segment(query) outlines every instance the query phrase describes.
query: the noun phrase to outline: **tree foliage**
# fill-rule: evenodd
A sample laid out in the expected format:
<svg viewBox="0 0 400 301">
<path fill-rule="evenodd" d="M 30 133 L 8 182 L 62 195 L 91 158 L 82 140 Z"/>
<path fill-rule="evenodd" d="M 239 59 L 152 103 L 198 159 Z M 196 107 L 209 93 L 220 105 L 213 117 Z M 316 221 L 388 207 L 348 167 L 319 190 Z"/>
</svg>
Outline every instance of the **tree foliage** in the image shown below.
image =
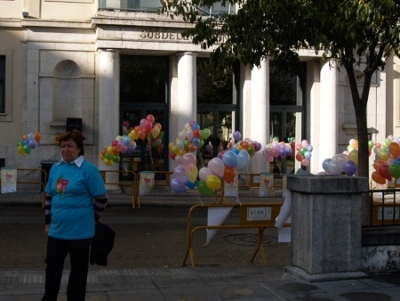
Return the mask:
<svg viewBox="0 0 400 301">
<path fill-rule="evenodd" d="M 203 48 L 216 47 L 211 57 L 215 63 L 221 64 L 239 59 L 245 64 L 258 65 L 262 59 L 272 59 L 280 68 L 295 74 L 299 59 L 298 50 L 303 49 L 313 49 L 325 60 L 334 59 L 347 71 L 356 116 L 359 151 L 358 171 L 360 176 L 368 176 L 368 139 L 366 111 L 372 75 L 376 72 L 385 68 L 385 58 L 393 54 L 399 57 L 400 51 L 400 30 L 399 26 L 400 8 L 400 0 L 249 0 L 245 1 L 241 0 L 193 0 L 189 2 L 182 0 L 165 0 L 163 12 L 168 13 L 173 17 L 178 16 L 194 25 L 184 33 Z M 202 7 L 211 6 L 217 2 L 226 5 L 235 5 L 238 9 L 235 14 L 209 15 L 203 13 Z M 363 89 L 357 89 L 356 69 L 362 72 Z"/>
</svg>

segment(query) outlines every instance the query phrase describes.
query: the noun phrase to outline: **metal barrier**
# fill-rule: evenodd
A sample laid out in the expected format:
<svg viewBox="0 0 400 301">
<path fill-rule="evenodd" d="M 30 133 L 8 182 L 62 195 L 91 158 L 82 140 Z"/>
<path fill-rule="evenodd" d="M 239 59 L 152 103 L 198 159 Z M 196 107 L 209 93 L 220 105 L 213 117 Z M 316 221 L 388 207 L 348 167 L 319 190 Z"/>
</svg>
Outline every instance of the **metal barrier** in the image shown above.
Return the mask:
<svg viewBox="0 0 400 301">
<path fill-rule="evenodd" d="M 135 185 L 137 176 L 135 172 L 131 170 L 100 170 L 100 172 L 104 182 L 104 184 L 108 185 L 127 186 L 131 187 L 132 191 L 132 207 L 135 208 L 135 197 L 136 193 L 135 191 L 137 186 Z M 107 173 L 118 173 L 118 177 L 120 173 L 124 173 L 124 174 L 128 173 L 133 175 L 133 180 L 132 182 L 128 181 L 123 181 L 111 182 L 107 181 Z"/>
<path fill-rule="evenodd" d="M 371 213 L 370 226 L 387 226 L 400 225 L 400 217 L 399 213 L 400 207 L 400 199 L 396 197 L 400 193 L 400 189 L 382 189 L 378 190 L 369 190 L 371 205 Z"/>
<path fill-rule="evenodd" d="M 44 206 L 45 202 L 45 192 L 44 192 L 47 181 L 47 173 L 44 169 L 38 168 L 17 168 L 17 182 L 16 180 L 17 185 L 20 184 L 36 184 L 36 185 L 40 184 L 41 188 L 42 198 L 42 207 Z M 41 172 L 41 175 L 43 175 L 44 182 L 41 180 L 39 181 L 23 180 L 18 177 L 18 173 L 19 171 L 30 172 L 30 173 L 35 172 Z M 0 179 L 0 187 L 1 185 L 1 177 Z"/>
<path fill-rule="evenodd" d="M 246 228 L 258 228 L 258 233 L 257 246 L 250 260 L 252 263 L 258 251 L 260 251 L 264 266 L 267 262 L 263 244 L 263 232 L 268 227 L 273 227 L 275 224 L 275 219 L 279 214 L 282 203 L 278 202 L 267 202 L 261 203 L 250 203 L 218 204 L 197 204 L 192 206 L 189 211 L 187 217 L 187 236 L 186 251 L 183 263 L 185 266 L 188 256 L 190 257 L 192 267 L 195 266 L 193 243 L 193 236 L 195 232 L 201 229 L 223 229 Z M 239 208 L 240 212 L 239 220 L 234 224 L 212 225 L 214 226 L 203 225 L 192 228 L 192 213 L 197 209 L 220 208 L 224 208 L 228 207 Z M 284 226 L 291 226 L 287 222 Z"/>
</svg>

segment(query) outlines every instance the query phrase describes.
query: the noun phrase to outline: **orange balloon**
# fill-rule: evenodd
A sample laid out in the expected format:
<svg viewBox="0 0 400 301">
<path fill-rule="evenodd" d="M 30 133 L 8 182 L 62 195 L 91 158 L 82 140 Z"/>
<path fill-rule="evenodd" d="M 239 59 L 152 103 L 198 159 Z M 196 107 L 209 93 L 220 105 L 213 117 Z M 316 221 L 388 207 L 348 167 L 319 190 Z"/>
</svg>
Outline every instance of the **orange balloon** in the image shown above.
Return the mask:
<svg viewBox="0 0 400 301">
<path fill-rule="evenodd" d="M 385 178 L 380 175 L 379 172 L 375 171 L 372 174 L 372 178 L 376 183 L 381 184 L 385 184 L 386 182 Z"/>
<path fill-rule="evenodd" d="M 138 130 L 140 131 L 136 134 L 138 134 L 138 138 L 142 140 L 144 140 L 146 135 L 145 136 L 145 132 L 142 130 Z"/>
<path fill-rule="evenodd" d="M 188 146 L 188 151 L 191 152 L 195 152 L 196 150 L 196 146 L 192 143 L 191 142 Z"/>
<path fill-rule="evenodd" d="M 42 136 L 41 135 L 39 132 L 35 132 L 34 137 L 35 140 L 38 144 L 40 141 Z"/>
<path fill-rule="evenodd" d="M 119 154 L 119 150 L 117 146 L 112 146 L 112 148 L 111 152 L 116 155 Z"/>
<path fill-rule="evenodd" d="M 379 171 L 379 167 L 384 164 L 386 164 L 386 161 L 382 159 L 378 159 L 380 160 L 376 160 L 373 165 L 375 169 L 375 170 Z"/>
<path fill-rule="evenodd" d="M 302 161 L 304 157 L 303 156 L 299 151 L 296 155 L 296 160 L 300 162 Z"/>
<path fill-rule="evenodd" d="M 242 141 L 240 144 L 240 145 L 242 148 L 243 149 L 247 149 L 249 145 L 250 144 L 246 141 Z"/>
<path fill-rule="evenodd" d="M 233 167 L 225 166 L 224 171 L 223 179 L 228 183 L 232 183 L 234 180 L 236 173 L 235 174 L 235 169 Z"/>
<path fill-rule="evenodd" d="M 400 145 L 396 142 L 392 142 L 389 146 L 389 150 L 390 154 L 393 158 L 397 158 L 400 154 Z"/>
</svg>

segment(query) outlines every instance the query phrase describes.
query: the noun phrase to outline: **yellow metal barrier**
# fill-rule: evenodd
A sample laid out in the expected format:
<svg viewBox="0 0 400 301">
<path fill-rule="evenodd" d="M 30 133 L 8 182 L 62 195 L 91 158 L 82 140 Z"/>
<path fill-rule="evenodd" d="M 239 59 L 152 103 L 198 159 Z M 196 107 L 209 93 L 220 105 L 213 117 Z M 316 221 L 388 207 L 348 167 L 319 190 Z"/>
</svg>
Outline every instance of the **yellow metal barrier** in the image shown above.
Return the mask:
<svg viewBox="0 0 400 301">
<path fill-rule="evenodd" d="M 266 265 L 266 257 L 263 245 L 263 232 L 268 227 L 273 227 L 275 224 L 275 219 L 279 214 L 282 203 L 278 202 L 266 202 L 262 203 L 245 203 L 241 204 L 237 203 L 231 204 L 197 204 L 192 206 L 189 210 L 187 217 L 187 236 L 186 251 L 183 263 L 185 266 L 188 256 L 190 256 L 192 268 L 195 264 L 193 246 L 193 237 L 195 232 L 201 229 L 222 229 L 245 228 L 258 228 L 258 235 L 257 246 L 250 260 L 252 262 L 259 250 L 260 251 L 264 265 Z M 203 225 L 192 228 L 192 213 L 197 209 L 203 208 L 207 209 L 211 207 L 213 208 L 230 207 L 239 208 L 240 212 L 239 222 L 238 220 L 236 224 L 225 224 L 217 226 L 211 226 Z M 291 226 L 287 222 L 284 226 Z"/>
<path fill-rule="evenodd" d="M 132 206 L 134 209 L 135 205 L 135 197 L 136 193 L 135 191 L 137 187 L 136 184 L 136 180 L 137 176 L 135 172 L 131 170 L 100 170 L 100 172 L 104 182 L 104 184 L 108 185 L 127 186 L 131 187 L 132 191 Z M 121 173 L 125 173 L 132 174 L 133 176 L 133 180 L 132 182 L 128 181 L 124 181 L 110 182 L 107 181 L 107 173 L 118 173 L 118 175 Z"/>
<path fill-rule="evenodd" d="M 38 168 L 33 168 L 35 169 L 29 168 L 17 168 L 17 185 L 20 184 L 39 184 L 41 185 L 42 197 L 42 207 L 44 206 L 45 202 L 45 192 L 44 192 L 46 184 L 47 184 L 47 173 L 44 169 Z M 44 182 L 40 181 L 31 181 L 19 180 L 18 177 L 18 171 L 33 172 L 39 172 L 43 173 L 44 177 Z M 0 187 L 1 185 L 1 177 L 0 179 Z"/>
</svg>

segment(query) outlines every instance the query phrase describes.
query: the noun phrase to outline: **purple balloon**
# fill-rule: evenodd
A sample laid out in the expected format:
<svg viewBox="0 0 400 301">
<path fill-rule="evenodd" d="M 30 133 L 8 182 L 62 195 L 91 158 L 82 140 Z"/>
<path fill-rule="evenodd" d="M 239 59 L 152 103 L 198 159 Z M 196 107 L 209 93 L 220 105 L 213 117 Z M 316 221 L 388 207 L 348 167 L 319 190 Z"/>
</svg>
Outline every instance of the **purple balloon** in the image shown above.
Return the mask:
<svg viewBox="0 0 400 301">
<path fill-rule="evenodd" d="M 181 193 L 186 192 L 186 187 L 185 183 L 182 183 L 177 180 L 175 178 L 171 180 L 170 186 L 173 191 L 177 193 Z"/>
<path fill-rule="evenodd" d="M 235 131 L 233 134 L 233 137 L 236 141 L 241 139 L 241 133 L 239 131 Z"/>
<path fill-rule="evenodd" d="M 357 167 L 357 166 L 354 161 L 349 160 L 345 162 L 343 166 L 343 170 L 347 176 L 352 176 L 356 173 Z"/>
</svg>

